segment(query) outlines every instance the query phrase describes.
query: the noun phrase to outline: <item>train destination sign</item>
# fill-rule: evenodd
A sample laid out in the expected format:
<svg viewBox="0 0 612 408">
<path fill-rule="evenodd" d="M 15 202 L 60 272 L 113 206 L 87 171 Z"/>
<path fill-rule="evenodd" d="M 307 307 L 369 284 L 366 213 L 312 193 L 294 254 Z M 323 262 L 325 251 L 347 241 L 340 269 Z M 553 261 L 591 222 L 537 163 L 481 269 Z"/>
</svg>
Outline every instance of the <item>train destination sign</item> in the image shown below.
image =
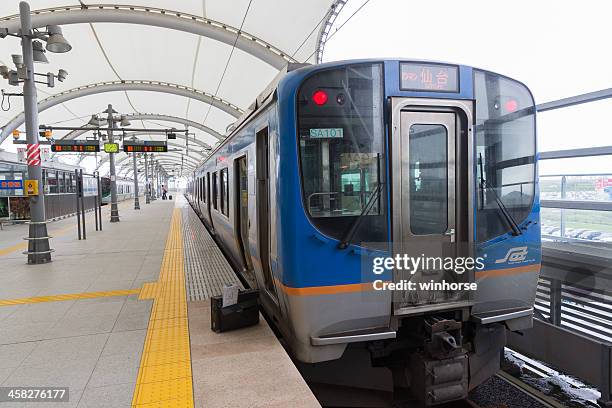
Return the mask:
<svg viewBox="0 0 612 408">
<path fill-rule="evenodd" d="M 155 153 L 164 152 L 168 152 L 167 142 L 163 141 L 124 141 L 123 146 L 124 152 L 132 153 L 147 152 Z"/>
<path fill-rule="evenodd" d="M 457 66 L 431 63 L 400 63 L 400 86 L 401 90 L 429 91 L 438 92 L 459 92 L 459 75 Z"/>
<path fill-rule="evenodd" d="M 98 141 L 84 140 L 59 140 L 54 142 L 51 146 L 51 151 L 56 152 L 100 152 L 100 146 Z"/>
</svg>

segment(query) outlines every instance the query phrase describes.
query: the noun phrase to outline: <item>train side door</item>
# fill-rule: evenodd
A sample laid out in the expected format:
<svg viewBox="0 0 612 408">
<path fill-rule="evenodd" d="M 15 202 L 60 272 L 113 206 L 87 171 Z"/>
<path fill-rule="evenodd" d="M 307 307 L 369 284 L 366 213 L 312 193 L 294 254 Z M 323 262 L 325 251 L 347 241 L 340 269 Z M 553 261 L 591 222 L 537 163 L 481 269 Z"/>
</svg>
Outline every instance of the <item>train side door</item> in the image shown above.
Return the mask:
<svg viewBox="0 0 612 408">
<path fill-rule="evenodd" d="M 214 230 L 214 227 L 212 219 L 211 208 L 212 197 L 211 190 L 211 177 L 210 172 L 206 172 L 206 193 L 207 197 L 206 204 L 208 220 L 209 220 L 211 228 Z"/>
<path fill-rule="evenodd" d="M 270 218 L 269 185 L 270 181 L 269 174 L 269 129 L 267 126 L 256 133 L 256 193 L 258 248 L 260 265 L 260 269 L 265 285 L 267 291 L 275 300 L 276 298 L 270 265 Z"/>
<path fill-rule="evenodd" d="M 244 271 L 252 272 L 253 269 L 251 257 L 248 245 L 249 240 L 248 238 L 250 221 L 248 211 L 248 170 L 247 157 L 243 156 L 235 160 L 235 201 L 236 205 L 235 212 L 237 216 L 236 226 L 237 230 L 236 234 L 242 258 Z"/>
<path fill-rule="evenodd" d="M 399 114 L 399 129 L 395 129 L 392 142 L 394 151 L 393 170 L 394 236 L 394 250 L 396 254 L 435 259 L 425 267 L 416 272 L 396 269 L 394 279 L 397 283 L 402 280 L 414 282 L 414 286 L 409 290 L 394 292 L 395 314 L 402 314 L 414 311 L 416 306 L 420 306 L 457 301 L 461 295 L 429 289 L 421 283 L 443 282 L 458 282 L 458 276 L 444 266 L 444 258 L 456 256 L 456 173 L 456 143 L 459 138 L 457 113 L 449 111 L 402 110 Z"/>
</svg>

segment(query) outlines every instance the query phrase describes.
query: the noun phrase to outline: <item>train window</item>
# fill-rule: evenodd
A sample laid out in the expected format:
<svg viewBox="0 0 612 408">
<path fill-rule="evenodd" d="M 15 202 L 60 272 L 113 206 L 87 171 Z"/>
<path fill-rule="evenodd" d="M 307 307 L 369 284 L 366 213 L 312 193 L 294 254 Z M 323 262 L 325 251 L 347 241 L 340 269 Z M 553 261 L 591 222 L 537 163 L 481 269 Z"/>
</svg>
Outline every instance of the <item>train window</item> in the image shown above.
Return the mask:
<svg viewBox="0 0 612 408">
<path fill-rule="evenodd" d="M 206 188 L 206 182 L 205 177 L 202 177 L 201 180 L 202 197 L 202 201 L 205 202 L 207 201 Z"/>
<path fill-rule="evenodd" d="M 75 177 L 73 173 L 72 172 L 67 175 L 67 192 L 70 193 L 74 193 L 75 191 Z"/>
<path fill-rule="evenodd" d="M 48 187 L 48 193 L 51 194 L 56 194 L 58 193 L 58 189 L 57 172 L 53 170 L 47 170 L 46 173 L 46 178 L 45 183 Z"/>
<path fill-rule="evenodd" d="M 204 185 L 204 178 L 203 177 L 199 178 L 199 180 L 200 198 L 202 202 L 205 202 L 205 194 Z"/>
<path fill-rule="evenodd" d="M 414 124 L 410 127 L 409 136 L 409 168 L 413 175 L 409 178 L 410 188 L 409 207 L 411 232 L 415 235 L 442 234 L 448 229 L 448 153 L 447 149 L 448 141 L 448 135 L 446 127 L 442 125 L 424 124 Z"/>
<path fill-rule="evenodd" d="M 298 92 L 298 136 L 303 196 L 303 201 L 313 224 L 324 233 L 338 239 L 342 239 L 358 216 L 364 216 L 354 235 L 354 242 L 382 243 L 388 241 L 388 236 L 384 202 L 386 195 L 384 176 L 384 143 L 382 66 L 378 64 L 357 64 L 317 73 L 306 79 Z"/>
<path fill-rule="evenodd" d="M 58 172 L 58 193 L 66 193 L 65 177 L 65 173 L 63 172 Z"/>
<path fill-rule="evenodd" d="M 229 216 L 229 193 L 228 172 L 228 168 L 220 170 L 220 193 L 221 211 L 224 215 Z"/>
<path fill-rule="evenodd" d="M 213 172 L 212 177 L 212 200 L 213 208 L 216 209 L 218 208 L 218 203 L 217 184 L 217 172 Z"/>
<path fill-rule="evenodd" d="M 529 90 L 521 83 L 487 72 L 475 70 L 474 81 L 476 104 L 476 153 L 477 177 L 475 181 L 478 192 L 478 205 L 477 222 L 478 240 L 483 241 L 511 231 L 511 222 L 521 223 L 530 213 L 534 196 L 536 139 L 535 134 L 535 107 L 533 98 Z M 506 210 L 513 220 L 509 220 L 503 214 Z"/>
<path fill-rule="evenodd" d="M 202 194 L 202 198 L 203 202 L 205 202 L 207 201 L 206 186 L 206 182 L 205 177 L 202 177 L 201 180 Z"/>
</svg>

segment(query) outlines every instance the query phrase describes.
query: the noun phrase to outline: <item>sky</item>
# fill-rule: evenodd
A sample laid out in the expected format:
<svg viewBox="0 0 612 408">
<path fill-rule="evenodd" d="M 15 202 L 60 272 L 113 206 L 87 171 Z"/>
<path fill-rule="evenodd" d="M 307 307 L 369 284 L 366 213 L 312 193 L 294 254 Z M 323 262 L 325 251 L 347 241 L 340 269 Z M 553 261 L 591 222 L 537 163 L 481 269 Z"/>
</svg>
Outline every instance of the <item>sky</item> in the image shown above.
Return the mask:
<svg viewBox="0 0 612 408">
<path fill-rule="evenodd" d="M 612 87 L 612 56 L 607 45 L 612 29 L 609 23 L 612 7 L 612 1 L 524 0 L 507 1 L 491 0 L 349 0 L 332 28 L 332 34 L 325 48 L 324 61 L 358 58 L 386 57 L 445 61 L 479 67 L 512 77 L 526 84 L 532 91 L 538 103 Z M 539 151 L 611 145 L 610 130 L 605 127 L 612 104 L 611 99 L 555 111 L 540 113 L 537 118 Z M 113 62 L 124 76 L 134 77 L 142 74 L 134 71 L 143 65 L 133 65 L 125 55 L 138 59 L 141 54 L 155 56 L 145 44 L 154 44 L 164 39 L 165 49 L 176 43 L 192 44 L 170 60 L 180 60 L 183 55 L 191 58 L 197 37 L 190 34 L 170 32 L 148 27 L 95 24 L 104 44 L 108 44 L 119 30 L 130 30 L 132 41 L 107 47 Z M 577 173 L 612 173 L 612 160 L 608 157 L 560 160 L 541 162 L 540 174 Z M 80 38 L 75 31 L 79 27 L 67 26 L 64 31 L 79 52 L 51 56 L 53 64 L 66 63 L 71 58 L 96 61 L 106 68 L 98 48 L 91 46 L 91 38 Z M 151 72 L 166 80 L 176 81 L 191 76 L 192 62 L 185 64 L 173 64 L 171 69 L 162 64 Z M 91 112 L 90 105 L 105 107 L 109 96 L 98 95 L 69 104 L 71 109 L 86 120 Z M 141 111 L 154 111 L 148 93 L 130 91 L 131 99 Z M 256 93 L 235 87 L 226 87 L 233 89 L 232 100 L 239 100 L 246 106 Z M 72 70 L 66 87 L 87 80 L 88 70 Z M 182 115 L 184 103 L 181 97 L 168 97 L 167 110 L 179 109 L 175 114 Z M 203 118 L 207 104 L 191 104 L 191 119 Z M 211 57 L 202 53 L 201 78 L 214 77 L 204 63 Z M 117 111 L 130 112 L 126 99 L 118 95 Z M 41 123 L 48 121 L 54 112 L 67 113 L 58 108 L 41 114 Z M 273 77 L 273 72 L 256 71 L 253 75 Z M 13 115 L 0 111 L 0 118 L 4 123 Z M 217 46 L 214 41 L 205 39 L 204 49 Z M 281 26 L 267 33 L 276 35 L 288 28 Z M 244 64 L 238 63 L 236 75 L 242 75 Z M 195 83 L 203 89 L 214 88 L 211 84 Z M 254 4 L 269 4 L 262 0 L 252 0 Z M 236 0 L 236 9 L 247 0 Z M 32 1 L 34 7 L 43 7 L 43 3 Z M 161 4 L 168 0 L 145 0 Z M 217 119 L 222 123 L 226 118 L 219 114 Z M 262 20 L 253 17 L 252 24 Z M 13 41 L 11 51 L 19 44 Z"/>
<path fill-rule="evenodd" d="M 469 65 L 489 70 L 512 77 L 524 83 L 531 89 L 537 104 L 575 95 L 612 87 L 612 55 L 606 45 L 612 33 L 608 18 L 612 13 L 612 2 L 593 0 L 574 1 L 558 0 L 526 0 L 504 1 L 478 0 L 460 1 L 450 0 L 414 1 L 400 0 L 349 0 L 332 29 L 332 35 L 325 48 L 324 61 L 378 57 L 435 60 Z M 538 151 L 546 151 L 612 145 L 610 128 L 606 128 L 607 119 L 612 111 L 612 99 L 542 113 L 537 115 Z M 612 173 L 612 160 L 608 157 L 560 160 L 540 162 L 540 174 L 577 173 Z"/>
</svg>

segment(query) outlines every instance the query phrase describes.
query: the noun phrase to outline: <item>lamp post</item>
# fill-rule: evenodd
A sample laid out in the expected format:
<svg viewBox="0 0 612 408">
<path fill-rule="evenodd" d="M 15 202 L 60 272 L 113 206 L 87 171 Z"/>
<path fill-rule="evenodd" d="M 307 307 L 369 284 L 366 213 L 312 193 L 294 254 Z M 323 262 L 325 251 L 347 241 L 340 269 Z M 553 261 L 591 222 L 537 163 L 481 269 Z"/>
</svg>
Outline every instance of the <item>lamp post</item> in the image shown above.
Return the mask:
<svg viewBox="0 0 612 408">
<path fill-rule="evenodd" d="M 140 210 L 139 197 L 138 198 L 139 193 L 138 180 L 137 159 L 137 154 L 133 152 L 133 167 L 134 189 L 134 209 L 136 210 Z"/>
<path fill-rule="evenodd" d="M 31 219 L 29 227 L 28 248 L 28 264 L 38 264 L 51 262 L 51 252 L 47 230 L 41 165 L 38 132 L 37 92 L 34 81 L 33 53 L 31 33 L 32 29 L 29 3 L 20 2 L 20 12 L 22 39 L 22 49 L 24 66 L 27 71 L 24 79 L 23 90 L 25 120 L 28 160 L 28 176 L 30 180 L 36 180 L 38 187 L 37 194 L 29 198 Z M 39 160 L 29 160 L 33 156 Z"/>
<path fill-rule="evenodd" d="M 28 172 L 28 179 L 34 181 L 34 190 L 29 198 L 30 216 L 27 257 L 28 264 L 41 264 L 51 262 L 51 252 L 47 230 L 39 141 L 37 94 L 35 83 L 45 83 L 48 87 L 53 87 L 56 76 L 52 73 L 44 74 L 37 74 L 34 70 L 34 62 L 48 63 L 40 40 L 46 41 L 46 47 L 48 51 L 56 53 L 68 52 L 72 48 L 63 36 L 60 27 L 50 25 L 45 32 L 34 30 L 32 26 L 30 5 L 23 0 L 19 5 L 19 9 L 21 29 L 18 34 L 10 34 L 7 29 L 0 28 L 0 38 L 11 36 L 21 38 L 22 56 L 14 55 L 13 60 L 16 66 L 17 71 L 9 71 L 7 67 L 0 67 L 1 76 L 9 80 L 9 85 L 16 85 L 23 82 L 23 97 L 26 133 Z M 61 70 L 57 76 L 58 80 L 63 81 L 67 75 L 67 71 Z M 35 75 L 46 77 L 46 82 L 36 81 Z"/>
<path fill-rule="evenodd" d="M 145 159 L 145 202 L 146 204 L 150 204 L 150 191 L 149 185 L 148 164 L 148 157 L 147 153 L 144 153 Z"/>
<path fill-rule="evenodd" d="M 153 155 L 151 155 L 151 183 L 151 201 L 155 201 L 157 197 L 156 196 L 156 192 L 155 179 L 156 175 L 155 160 Z"/>
<path fill-rule="evenodd" d="M 115 153 L 109 153 L 110 172 L 111 202 L 111 214 L 110 223 L 120 222 L 117 202 L 117 185 L 116 180 L 115 157 Z M 114 143 L 113 132 L 114 125 L 115 121 L 113 114 L 118 112 L 113 110 L 112 106 L 113 105 L 109 104 L 106 111 L 107 115 L 108 127 L 108 137 L 109 143 Z"/>
</svg>

